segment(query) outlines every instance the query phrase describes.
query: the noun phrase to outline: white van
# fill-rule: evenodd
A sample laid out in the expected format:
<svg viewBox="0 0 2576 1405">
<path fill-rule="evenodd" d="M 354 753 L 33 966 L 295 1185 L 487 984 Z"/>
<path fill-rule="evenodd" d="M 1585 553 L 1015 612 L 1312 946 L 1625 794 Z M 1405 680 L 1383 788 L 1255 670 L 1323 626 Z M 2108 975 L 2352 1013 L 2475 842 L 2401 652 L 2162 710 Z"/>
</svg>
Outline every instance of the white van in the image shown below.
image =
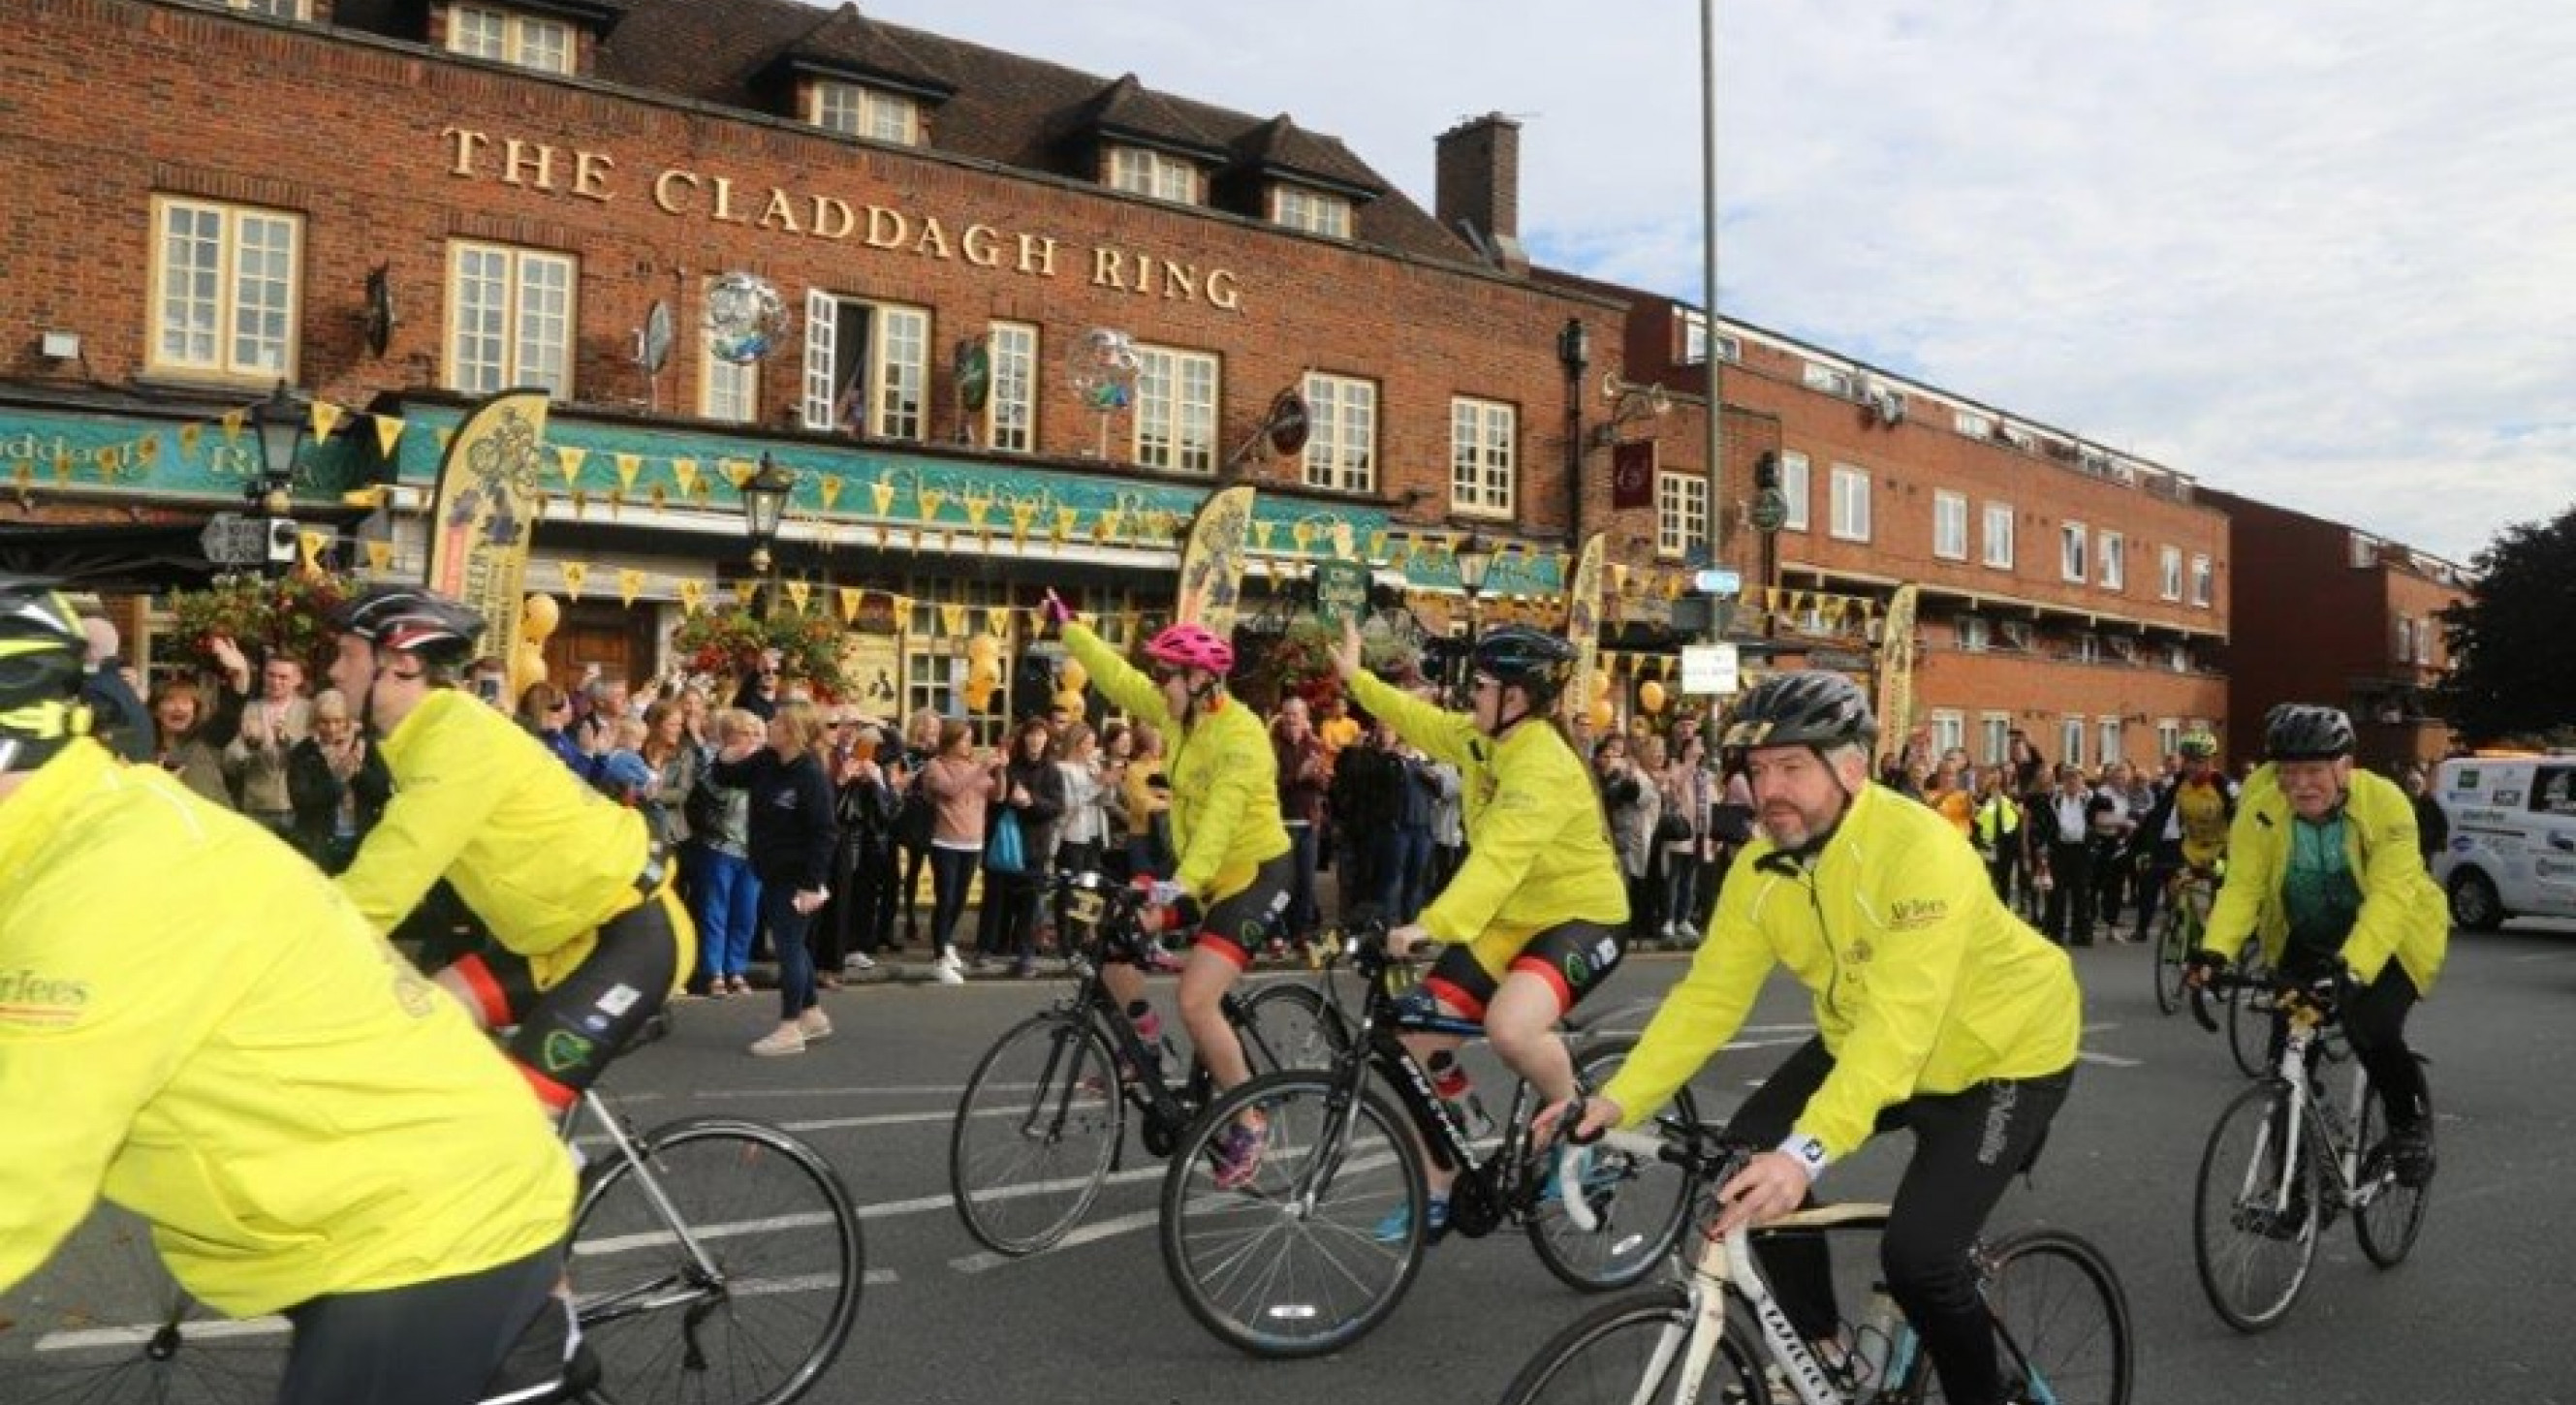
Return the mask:
<svg viewBox="0 0 2576 1405">
<path fill-rule="evenodd" d="M 2529 756 L 2452 758 L 2441 763 L 2434 778 L 2434 794 L 2450 822 L 2448 845 L 2432 864 L 2431 874 L 2448 892 L 2453 922 L 2469 930 L 2491 930 L 2513 916 L 2576 917 L 2576 753 Z"/>
</svg>

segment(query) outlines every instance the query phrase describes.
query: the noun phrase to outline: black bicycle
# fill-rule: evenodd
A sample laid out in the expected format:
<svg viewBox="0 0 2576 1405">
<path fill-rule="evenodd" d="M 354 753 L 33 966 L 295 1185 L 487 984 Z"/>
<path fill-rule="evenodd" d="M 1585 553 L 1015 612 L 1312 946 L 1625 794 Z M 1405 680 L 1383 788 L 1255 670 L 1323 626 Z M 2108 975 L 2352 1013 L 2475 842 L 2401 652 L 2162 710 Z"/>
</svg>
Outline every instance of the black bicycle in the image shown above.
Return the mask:
<svg viewBox="0 0 2576 1405">
<path fill-rule="evenodd" d="M 1169 1156 L 1207 1104 L 1213 1085 L 1203 1064 L 1180 1069 L 1178 1056 L 1163 1040 L 1147 1038 L 1107 989 L 1102 972 L 1108 962 L 1150 963 L 1160 948 L 1146 928 L 1144 896 L 1087 871 L 1054 880 L 1066 895 L 1067 943 L 1075 985 L 1056 1005 L 1013 1026 L 983 1055 L 961 1096 L 949 1141 L 952 1199 L 970 1235 L 997 1253 L 1019 1256 L 1054 1246 L 1081 1221 L 1122 1159 L 1127 1116 L 1132 1107 L 1148 1154 Z M 1333 1005 L 1309 984 L 1278 982 L 1224 996 L 1223 1011 L 1255 1072 L 1329 1066 L 1347 1037 Z"/>
<path fill-rule="evenodd" d="M 1166 1269 L 1191 1313 L 1218 1338 L 1253 1356 L 1309 1357 L 1345 1347 L 1377 1327 L 1401 1301 L 1431 1242 L 1424 1151 L 1444 1170 L 1457 1172 L 1446 1230 L 1477 1238 L 1509 1223 L 1524 1226 L 1541 1261 L 1562 1281 L 1589 1292 L 1627 1287 L 1654 1270 L 1675 1240 L 1689 1212 L 1690 1188 L 1684 1173 L 1651 1157 L 1607 1150 L 1570 1186 L 1528 1134 L 1540 1100 L 1519 1084 L 1493 1151 L 1478 1161 L 1470 1132 L 1399 1038 L 1406 1031 L 1479 1037 L 1482 1027 L 1400 999 L 1390 982 L 1404 967 L 1387 953 L 1385 928 L 1373 924 L 1338 938 L 1338 954 L 1357 970 L 1367 995 L 1331 1068 L 1272 1073 L 1251 1079 L 1215 1102 L 1173 1158 L 1163 1186 L 1160 1238 Z M 1230 1187 L 1217 1182 L 1216 1143 L 1245 1117 L 1267 1121 L 1262 1155 L 1248 1181 Z M 1598 1086 L 1626 1059 L 1634 1040 L 1585 1038 L 1577 1030 L 1571 1051 L 1582 1086 Z M 1566 1195 L 1580 1196 L 1595 1228 L 1581 1229 L 1566 1212 Z M 1694 1110 L 1687 1090 L 1676 1100 L 1686 1116 Z"/>
</svg>

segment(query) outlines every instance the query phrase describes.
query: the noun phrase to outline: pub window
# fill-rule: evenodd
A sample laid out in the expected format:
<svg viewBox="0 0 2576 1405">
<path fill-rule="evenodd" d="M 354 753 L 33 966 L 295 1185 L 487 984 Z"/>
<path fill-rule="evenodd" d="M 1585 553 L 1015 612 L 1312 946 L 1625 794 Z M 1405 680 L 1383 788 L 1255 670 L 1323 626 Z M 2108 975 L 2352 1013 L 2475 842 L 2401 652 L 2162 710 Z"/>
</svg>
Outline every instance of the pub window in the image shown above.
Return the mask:
<svg viewBox="0 0 2576 1405">
<path fill-rule="evenodd" d="M 1219 365 L 1214 355 L 1140 345 L 1134 420 L 1134 461 L 1141 465 L 1205 473 L 1213 472 L 1216 461 L 1216 418 L 1219 390 Z"/>
<path fill-rule="evenodd" d="M 1661 557 L 1686 558 L 1707 544 L 1709 523 L 1709 484 L 1705 475 L 1694 472 L 1659 472 L 1657 476 L 1657 551 Z"/>
<path fill-rule="evenodd" d="M 892 143 L 915 146 L 919 141 L 919 105 L 911 98 L 858 84 L 826 79 L 814 81 L 810 89 L 808 121 L 827 130 Z"/>
<path fill-rule="evenodd" d="M 153 202 L 152 332 L 146 362 L 152 372 L 236 378 L 264 383 L 296 379 L 301 216 L 203 201 L 157 196 Z"/>
<path fill-rule="evenodd" d="M 1109 183 L 1113 189 L 1185 204 L 1198 204 L 1198 172 L 1195 166 L 1184 160 L 1145 148 L 1122 146 L 1111 149 Z"/>
<path fill-rule="evenodd" d="M 1307 405 L 1310 429 L 1303 456 L 1305 485 L 1316 488 L 1361 493 L 1376 491 L 1377 387 L 1371 381 L 1312 372 L 1304 377 L 1303 392 Z"/>
<path fill-rule="evenodd" d="M 1036 376 L 1039 329 L 1026 323 L 993 322 L 989 339 L 991 386 L 986 411 L 988 445 L 997 451 L 1027 453 L 1035 450 Z"/>
<path fill-rule="evenodd" d="M 1285 227 L 1328 237 L 1347 239 L 1351 234 L 1352 205 L 1346 198 L 1284 183 L 1273 187 L 1272 205 L 1274 222 Z"/>
<path fill-rule="evenodd" d="M 920 440 L 926 436 L 930 313 L 920 308 L 880 303 L 813 290 L 808 294 L 803 410 L 805 427 L 883 438 Z"/>
<path fill-rule="evenodd" d="M 571 398 L 576 264 L 571 256 L 500 245 L 455 241 L 450 244 L 447 354 L 448 388 L 467 394 L 488 394 L 516 386 L 542 386 L 555 399 Z"/>
<path fill-rule="evenodd" d="M 565 22 L 472 5 L 454 5 L 448 13 L 447 46 L 451 52 L 546 72 L 567 74 L 573 71 L 574 44 L 572 27 Z"/>
<path fill-rule="evenodd" d="M 1512 405 L 1460 397 L 1452 399 L 1452 510 L 1507 517 L 1514 511 L 1516 472 L 1516 410 Z"/>
</svg>

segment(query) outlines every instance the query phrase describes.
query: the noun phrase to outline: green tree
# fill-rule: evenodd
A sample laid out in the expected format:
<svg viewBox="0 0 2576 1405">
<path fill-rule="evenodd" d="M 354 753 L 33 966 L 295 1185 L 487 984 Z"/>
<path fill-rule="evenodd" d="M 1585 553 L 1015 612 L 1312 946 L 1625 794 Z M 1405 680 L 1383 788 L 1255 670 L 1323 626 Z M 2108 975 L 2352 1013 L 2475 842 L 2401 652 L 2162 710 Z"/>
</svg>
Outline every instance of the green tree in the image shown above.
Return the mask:
<svg viewBox="0 0 2576 1405">
<path fill-rule="evenodd" d="M 2444 690 L 2447 715 L 2455 730 L 2472 741 L 2536 740 L 2565 732 L 2576 720 L 2576 506 L 2550 522 L 2511 525 L 2474 559 L 2478 579 L 2469 597 L 2441 613 L 2454 666 Z"/>
</svg>

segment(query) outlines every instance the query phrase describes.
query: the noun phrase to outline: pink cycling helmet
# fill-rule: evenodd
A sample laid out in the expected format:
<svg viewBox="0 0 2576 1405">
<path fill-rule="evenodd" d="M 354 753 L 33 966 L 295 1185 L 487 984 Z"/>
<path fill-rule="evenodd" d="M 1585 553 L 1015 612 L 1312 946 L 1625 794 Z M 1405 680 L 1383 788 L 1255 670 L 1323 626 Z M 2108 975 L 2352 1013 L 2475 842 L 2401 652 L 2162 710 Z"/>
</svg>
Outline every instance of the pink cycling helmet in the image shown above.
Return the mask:
<svg viewBox="0 0 2576 1405">
<path fill-rule="evenodd" d="M 1196 624 L 1182 623 L 1167 627 L 1152 638 L 1144 650 L 1150 658 L 1168 665 L 1205 670 L 1222 678 L 1231 673 L 1235 655 L 1230 644 L 1212 632 Z"/>
</svg>

